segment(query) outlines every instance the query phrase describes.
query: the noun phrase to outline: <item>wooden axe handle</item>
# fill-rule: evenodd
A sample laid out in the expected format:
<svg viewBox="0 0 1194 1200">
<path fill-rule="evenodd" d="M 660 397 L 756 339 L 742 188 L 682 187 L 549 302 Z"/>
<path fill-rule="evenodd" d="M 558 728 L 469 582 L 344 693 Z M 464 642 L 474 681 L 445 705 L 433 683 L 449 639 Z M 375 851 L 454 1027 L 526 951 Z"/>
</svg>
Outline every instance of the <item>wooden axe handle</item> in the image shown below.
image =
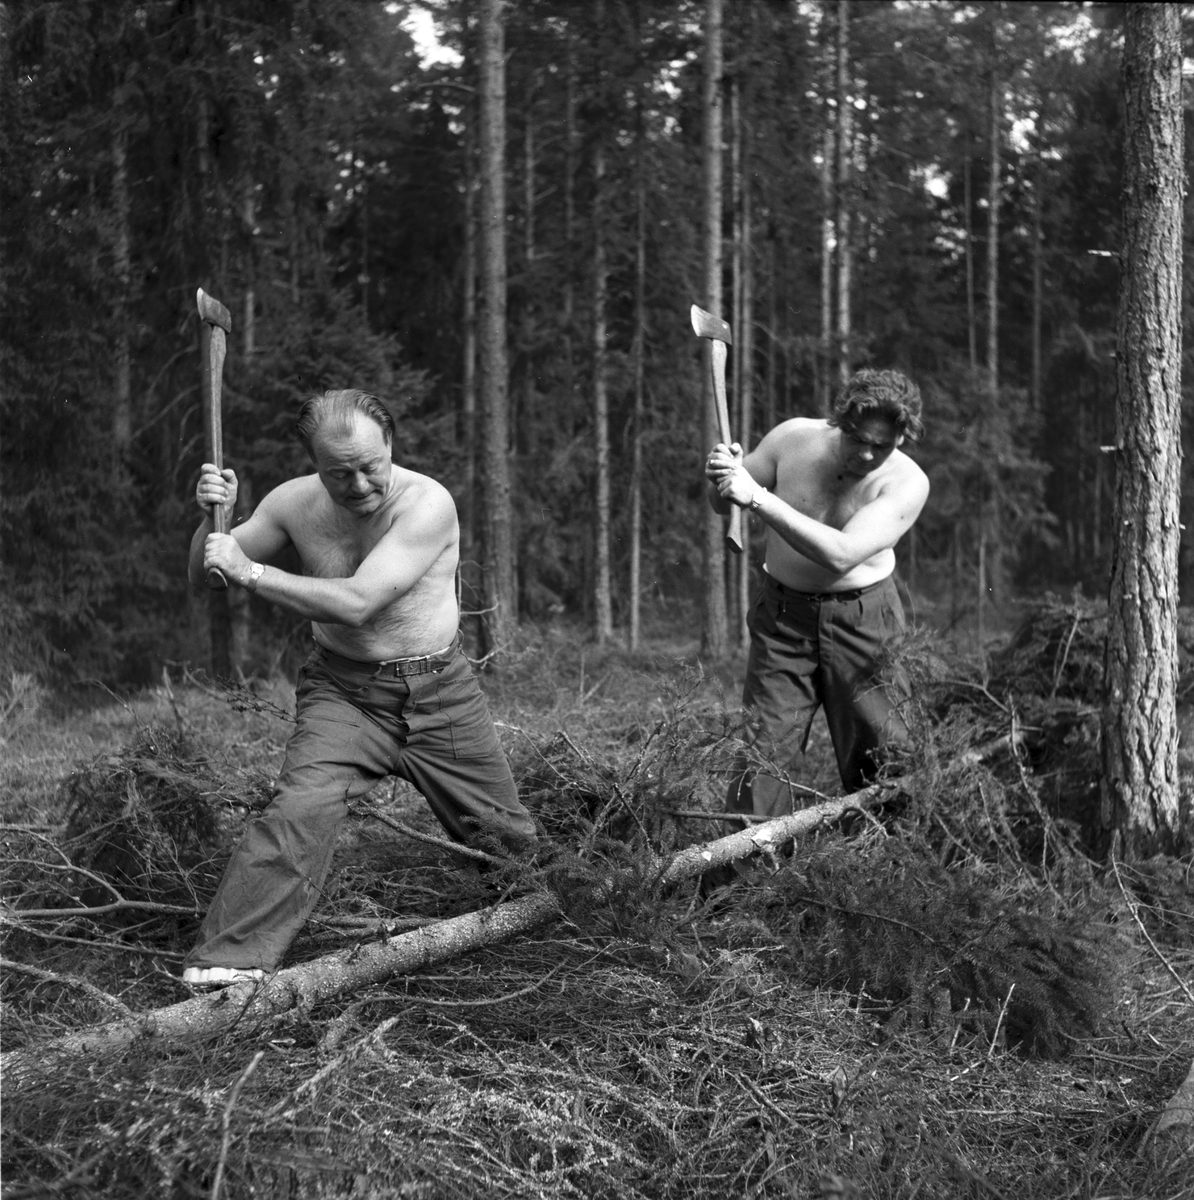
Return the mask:
<svg viewBox="0 0 1194 1200">
<path fill-rule="evenodd" d="M 714 400 L 720 440 L 728 446 L 732 445 L 732 438 L 726 393 L 726 372 L 727 346 L 723 341 L 711 338 L 711 365 Z M 742 535 L 742 509 L 737 505 L 731 503 L 727 536 L 727 542 L 733 553 L 741 553 L 743 548 Z"/>
<path fill-rule="evenodd" d="M 208 299 L 200 289 L 199 309 L 201 316 L 201 345 L 203 384 L 204 425 L 207 459 L 222 470 L 223 464 L 222 425 L 222 406 L 221 402 L 223 366 L 226 352 L 226 336 L 224 327 L 209 320 L 204 310 L 204 300 Z M 226 589 L 228 585 L 225 575 L 213 567 L 206 575 L 207 586 L 213 590 Z M 228 524 L 223 505 L 216 505 L 213 509 L 215 533 L 228 533 Z"/>
</svg>

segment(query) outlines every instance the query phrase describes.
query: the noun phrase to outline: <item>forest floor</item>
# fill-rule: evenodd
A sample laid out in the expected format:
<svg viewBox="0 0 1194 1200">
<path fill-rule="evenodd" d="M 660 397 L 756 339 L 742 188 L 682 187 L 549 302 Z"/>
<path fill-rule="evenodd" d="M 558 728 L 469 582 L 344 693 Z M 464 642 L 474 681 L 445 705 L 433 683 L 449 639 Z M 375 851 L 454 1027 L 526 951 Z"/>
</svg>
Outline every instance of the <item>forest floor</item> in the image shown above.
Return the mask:
<svg viewBox="0 0 1194 1200">
<path fill-rule="evenodd" d="M 644 654 L 597 648 L 564 630 L 529 631 L 485 688 L 523 794 L 554 853 L 501 874 L 511 893 L 556 888 L 566 915 L 552 925 L 376 987 L 207 1041 L 138 1042 L 117 1061 L 69 1061 L 3 1105 L 3 1199 L 22 1197 L 729 1197 L 1152 1200 L 1190 1198 L 1194 1165 L 1152 1130 L 1194 1058 L 1194 890 L 1189 859 L 1106 867 L 1087 860 L 1071 818 L 1094 780 L 1089 679 L 1098 615 L 1055 607 L 1001 659 L 968 663 L 926 638 L 913 648 L 920 742 L 907 788 L 878 814 L 814 836 L 713 886 L 652 887 L 653 864 L 677 848 L 736 828 L 716 816 L 735 753 L 741 660 L 703 671 L 689 642 L 656 640 Z M 10 680 L 0 732 L 4 883 L 4 1051 L 185 999 L 179 968 L 239 827 L 265 800 L 288 733 L 293 684 L 277 679 L 231 690 L 178 674 L 168 685 L 65 714 L 29 680 Z M 344 825 L 325 898 L 286 961 L 297 964 L 379 935 L 493 904 L 490 887 L 462 857 L 397 831 L 387 818 L 434 836 L 437 826 L 416 794 L 386 780 Z M 838 790 L 821 721 L 808 753 L 811 788 Z M 1010 733 L 1019 746 L 977 762 L 963 751 Z M 620 887 L 596 900 L 592 880 L 614 877 Z"/>
</svg>

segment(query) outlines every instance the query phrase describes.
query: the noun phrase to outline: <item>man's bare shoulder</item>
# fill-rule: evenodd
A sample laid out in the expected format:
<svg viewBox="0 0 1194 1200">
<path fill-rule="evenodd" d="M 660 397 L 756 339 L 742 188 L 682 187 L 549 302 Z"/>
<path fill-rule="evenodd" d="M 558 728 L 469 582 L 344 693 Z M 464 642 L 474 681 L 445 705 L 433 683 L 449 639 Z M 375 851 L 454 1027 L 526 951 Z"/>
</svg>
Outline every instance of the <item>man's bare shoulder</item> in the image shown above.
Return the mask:
<svg viewBox="0 0 1194 1200">
<path fill-rule="evenodd" d="M 891 476 L 898 486 L 921 490 L 927 495 L 929 488 L 929 480 L 927 475 L 915 460 L 902 450 L 898 449 L 893 452 L 888 465 L 891 469 Z"/>
<path fill-rule="evenodd" d="M 292 478 L 274 487 L 263 499 L 260 507 L 266 508 L 278 515 L 289 514 L 296 514 L 325 498 L 326 494 L 317 474 L 313 473 L 308 475 Z"/>
<path fill-rule="evenodd" d="M 766 440 L 773 440 L 777 442 L 786 442 L 794 440 L 805 441 L 824 436 L 830 427 L 824 418 L 793 417 L 778 424 L 766 435 Z"/>
<path fill-rule="evenodd" d="M 428 475 L 395 465 L 393 469 L 396 477 L 397 513 L 403 514 L 416 509 L 427 514 L 442 517 L 450 514 L 454 518 L 456 514 L 455 502 L 450 492 L 442 483 Z"/>
</svg>

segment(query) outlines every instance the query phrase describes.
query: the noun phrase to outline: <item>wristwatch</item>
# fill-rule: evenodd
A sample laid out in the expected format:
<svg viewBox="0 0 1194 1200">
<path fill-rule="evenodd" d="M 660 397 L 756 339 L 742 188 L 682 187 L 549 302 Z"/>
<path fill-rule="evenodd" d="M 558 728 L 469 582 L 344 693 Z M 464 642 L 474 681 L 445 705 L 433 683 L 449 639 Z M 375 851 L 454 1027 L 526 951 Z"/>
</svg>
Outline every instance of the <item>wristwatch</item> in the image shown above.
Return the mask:
<svg viewBox="0 0 1194 1200">
<path fill-rule="evenodd" d="M 253 561 L 250 565 L 246 588 L 251 591 L 256 591 L 257 584 L 265 569 L 264 565 Z"/>
<path fill-rule="evenodd" d="M 760 509 L 761 498 L 769 489 L 760 486 L 756 491 L 749 505 L 750 511 L 756 512 Z"/>
</svg>

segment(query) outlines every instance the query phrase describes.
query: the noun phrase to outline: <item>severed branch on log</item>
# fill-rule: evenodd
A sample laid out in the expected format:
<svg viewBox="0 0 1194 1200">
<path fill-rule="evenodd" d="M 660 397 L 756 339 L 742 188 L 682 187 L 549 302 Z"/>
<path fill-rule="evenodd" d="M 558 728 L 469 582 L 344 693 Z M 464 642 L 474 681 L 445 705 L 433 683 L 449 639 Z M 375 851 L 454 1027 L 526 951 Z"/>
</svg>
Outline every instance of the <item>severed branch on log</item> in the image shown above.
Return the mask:
<svg viewBox="0 0 1194 1200">
<path fill-rule="evenodd" d="M 246 1030 L 284 1012 L 326 1001 L 397 974 L 410 973 L 485 946 L 498 944 L 561 916 L 559 900 L 549 892 L 536 893 L 362 946 L 352 947 L 278 972 L 262 984 L 242 983 L 137 1016 L 92 1027 L 48 1041 L 0 1054 L 0 1066 L 8 1099 L 31 1084 L 43 1085 L 60 1069 L 84 1057 L 95 1062 L 113 1057 L 140 1043 L 146 1047 L 171 1041 L 199 1042 L 237 1029 Z M 660 865 L 657 881 L 660 886 L 672 885 L 756 852 L 765 853 L 787 841 L 876 806 L 893 792 L 895 784 L 884 783 L 682 850 Z"/>
<path fill-rule="evenodd" d="M 1164 1150 L 1182 1155 L 1194 1152 L 1194 1063 L 1192 1063 L 1186 1078 L 1161 1113 L 1155 1128 L 1155 1137 L 1162 1143 Z"/>
</svg>

